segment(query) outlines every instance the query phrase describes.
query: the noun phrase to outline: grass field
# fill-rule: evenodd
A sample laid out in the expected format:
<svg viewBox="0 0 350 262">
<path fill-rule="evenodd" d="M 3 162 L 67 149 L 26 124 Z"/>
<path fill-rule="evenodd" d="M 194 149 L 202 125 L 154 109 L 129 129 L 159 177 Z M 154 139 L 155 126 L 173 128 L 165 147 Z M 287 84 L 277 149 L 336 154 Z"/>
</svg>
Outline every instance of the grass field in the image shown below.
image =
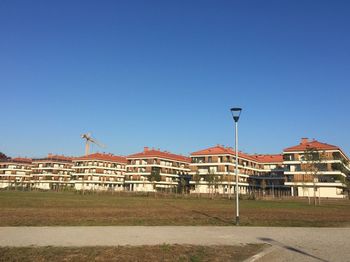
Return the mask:
<svg viewBox="0 0 350 262">
<path fill-rule="evenodd" d="M 97 194 L 83 195 L 72 192 L 36 192 L 0 191 L 0 226 L 69 226 L 78 225 L 82 226 L 115 225 L 232 225 L 234 216 L 234 200 L 222 199 L 186 198 L 162 198 L 135 196 L 122 196 L 106 194 Z M 241 214 L 241 225 L 256 226 L 328 226 L 336 227 L 350 226 L 350 201 L 344 200 L 340 201 L 324 202 L 319 206 L 308 205 L 307 200 L 242 200 L 240 208 Z"/>
<path fill-rule="evenodd" d="M 170 245 L 164 244 L 155 246 L 142 246 L 132 247 L 128 246 L 110 247 L 87 247 L 79 248 L 57 247 L 30 247 L 12 248 L 6 247 L 0 248 L 0 261 L 49 261 L 53 262 L 58 261 L 147 261 L 189 261 L 193 262 L 206 261 L 242 261 L 254 255 L 267 246 L 263 244 L 252 244 L 240 246 L 202 246 L 180 245 Z"/>
</svg>

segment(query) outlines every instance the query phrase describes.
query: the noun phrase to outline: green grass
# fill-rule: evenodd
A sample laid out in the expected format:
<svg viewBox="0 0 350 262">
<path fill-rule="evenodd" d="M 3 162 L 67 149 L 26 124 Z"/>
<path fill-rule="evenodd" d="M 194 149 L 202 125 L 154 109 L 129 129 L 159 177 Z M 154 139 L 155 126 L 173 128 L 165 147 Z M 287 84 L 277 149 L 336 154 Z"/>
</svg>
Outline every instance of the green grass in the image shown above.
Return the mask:
<svg viewBox="0 0 350 262">
<path fill-rule="evenodd" d="M 101 225 L 232 225 L 234 216 L 234 200 L 225 199 L 189 198 L 183 198 L 128 195 L 122 194 L 87 194 L 83 195 L 72 192 L 40 192 L 0 191 L 0 226 L 62 226 L 67 225 L 71 226 L 78 225 L 84 226 Z M 258 226 L 350 226 L 350 201 L 346 200 L 332 201 L 323 201 L 320 206 L 308 205 L 307 200 L 240 200 L 241 225 Z"/>
</svg>

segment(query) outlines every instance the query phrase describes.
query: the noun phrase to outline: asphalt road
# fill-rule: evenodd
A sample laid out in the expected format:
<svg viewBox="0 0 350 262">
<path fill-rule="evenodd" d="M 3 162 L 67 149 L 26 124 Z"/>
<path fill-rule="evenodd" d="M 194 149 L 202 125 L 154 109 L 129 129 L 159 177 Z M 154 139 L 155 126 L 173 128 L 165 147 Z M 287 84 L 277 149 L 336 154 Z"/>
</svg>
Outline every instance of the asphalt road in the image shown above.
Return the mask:
<svg viewBox="0 0 350 262">
<path fill-rule="evenodd" d="M 0 227 L 0 246 L 102 246 L 135 245 L 178 244 L 209 245 L 237 245 L 251 243 L 267 243 L 272 246 L 263 253 L 252 260 L 256 261 L 350 261 L 350 228 L 310 228 L 262 227 L 233 227 L 189 226 L 159 226 L 149 227 L 141 226 L 83 227 Z"/>
</svg>

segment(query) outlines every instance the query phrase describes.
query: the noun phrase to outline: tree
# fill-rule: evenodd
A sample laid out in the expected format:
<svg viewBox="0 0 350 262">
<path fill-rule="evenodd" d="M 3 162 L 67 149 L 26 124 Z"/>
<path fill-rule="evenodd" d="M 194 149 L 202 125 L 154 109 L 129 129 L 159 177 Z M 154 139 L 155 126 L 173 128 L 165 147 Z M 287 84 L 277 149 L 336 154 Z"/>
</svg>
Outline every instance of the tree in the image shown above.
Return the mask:
<svg viewBox="0 0 350 262">
<path fill-rule="evenodd" d="M 213 187 L 215 184 L 215 173 L 211 171 L 209 171 L 209 173 L 204 177 L 206 177 L 206 181 L 208 185 L 209 190 L 209 194 L 210 194 L 212 198 L 213 196 Z"/>
<path fill-rule="evenodd" d="M 302 161 L 301 169 L 304 173 L 303 174 L 303 181 L 305 181 L 305 174 L 307 178 L 307 181 L 311 181 L 313 183 L 313 187 L 314 205 L 316 205 L 316 195 L 318 178 L 319 174 L 322 169 L 322 163 L 326 158 L 325 153 L 323 152 L 319 152 L 316 148 L 308 147 L 304 152 L 304 153 Z M 308 192 L 309 203 L 310 205 L 310 201 L 309 194 Z"/>
<path fill-rule="evenodd" d="M 260 185 L 262 190 L 263 196 L 265 196 L 265 192 L 267 184 L 266 183 L 265 179 L 262 179 L 262 180 Z"/>
<path fill-rule="evenodd" d="M 216 188 L 217 190 L 220 185 L 222 186 L 223 182 L 223 176 L 218 175 L 214 175 L 214 182 L 213 180 L 214 184 L 215 192 L 216 194 Z"/>
<path fill-rule="evenodd" d="M 233 185 L 234 176 L 229 173 L 227 174 L 229 175 L 223 175 L 225 176 L 221 179 L 227 184 L 228 195 L 228 199 L 231 199 L 232 197 L 234 184 Z"/>
<path fill-rule="evenodd" d="M 157 182 L 161 181 L 160 168 L 158 167 L 152 167 L 151 173 L 149 178 L 153 185 L 154 190 L 156 190 L 156 182 Z"/>
<path fill-rule="evenodd" d="M 254 200 L 256 197 L 255 195 L 256 191 L 255 193 L 256 189 L 256 179 L 252 179 L 251 188 L 252 186 L 252 196 Z"/>
<path fill-rule="evenodd" d="M 350 176 L 347 176 L 347 178 L 345 180 L 346 189 L 347 193 L 348 199 L 350 199 Z"/>
<path fill-rule="evenodd" d="M 348 199 L 350 199 L 350 174 L 349 170 L 344 167 L 347 166 L 349 167 L 349 162 L 348 160 L 344 160 L 343 162 L 342 169 L 343 169 L 345 174 L 346 174 L 346 178 L 344 180 L 346 186 L 346 190 L 348 195 Z"/>
<path fill-rule="evenodd" d="M 201 181 L 201 177 L 199 173 L 199 171 L 195 171 L 197 172 L 193 175 L 192 179 L 195 183 L 195 191 L 198 195 L 198 193 L 197 189 L 199 189 L 200 181 Z"/>
<path fill-rule="evenodd" d="M 0 154 L 0 161 L 3 160 L 4 161 L 5 159 L 5 161 L 10 159 L 10 157 L 9 157 L 3 153 L 1 151 Z M 8 178 L 8 189 L 10 189 L 11 185 L 11 181 L 9 176 Z"/>
<path fill-rule="evenodd" d="M 350 198 L 350 172 L 346 167 L 350 166 L 349 165 L 349 161 L 344 159 L 341 159 L 341 163 L 333 163 L 332 166 L 332 170 L 337 170 L 344 174 L 345 174 L 346 177 L 339 175 L 337 180 L 339 180 L 346 185 L 345 192 L 346 190 L 349 200 Z"/>
<path fill-rule="evenodd" d="M 223 195 L 225 195 L 225 188 L 228 194 L 229 189 L 228 180 L 228 176 L 225 174 L 221 176 L 221 183 L 223 191 Z"/>
<path fill-rule="evenodd" d="M 11 158 L 9 157 L 3 153 L 1 151 L 0 153 L 0 160 L 6 160 Z"/>
<path fill-rule="evenodd" d="M 184 194 L 186 191 L 187 182 L 184 176 L 182 175 L 180 175 L 179 178 L 179 185 L 181 193 Z"/>
</svg>

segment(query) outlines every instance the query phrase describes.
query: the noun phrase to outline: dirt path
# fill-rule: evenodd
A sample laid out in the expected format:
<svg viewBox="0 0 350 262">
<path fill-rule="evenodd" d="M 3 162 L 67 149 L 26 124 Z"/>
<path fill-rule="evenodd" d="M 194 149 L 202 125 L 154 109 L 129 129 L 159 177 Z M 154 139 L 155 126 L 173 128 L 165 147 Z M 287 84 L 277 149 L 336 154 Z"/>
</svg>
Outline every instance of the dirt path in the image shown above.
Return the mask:
<svg viewBox="0 0 350 262">
<path fill-rule="evenodd" d="M 349 261 L 350 255 L 350 228 L 299 228 L 265 227 L 222 227 L 198 226 L 194 227 L 180 226 L 157 226 L 153 227 L 137 226 L 122 226 L 118 227 L 0 227 L 0 246 L 106 246 L 129 245 L 152 245 L 165 243 L 172 244 L 215 245 L 235 245 L 251 243 L 268 243 L 272 246 L 264 257 L 255 259 L 258 261 Z"/>
</svg>

